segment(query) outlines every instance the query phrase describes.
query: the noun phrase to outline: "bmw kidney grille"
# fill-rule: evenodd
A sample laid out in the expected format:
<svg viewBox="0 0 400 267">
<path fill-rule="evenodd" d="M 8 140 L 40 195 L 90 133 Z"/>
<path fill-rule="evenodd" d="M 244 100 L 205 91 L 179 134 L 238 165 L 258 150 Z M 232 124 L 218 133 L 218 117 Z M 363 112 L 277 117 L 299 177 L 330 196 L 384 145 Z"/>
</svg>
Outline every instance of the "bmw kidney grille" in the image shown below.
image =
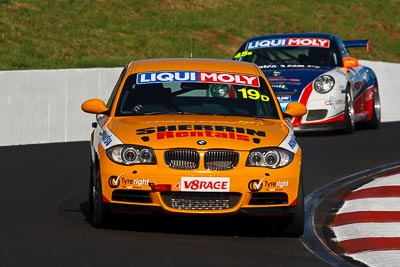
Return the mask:
<svg viewBox="0 0 400 267">
<path fill-rule="evenodd" d="M 200 154 L 198 151 L 190 149 L 175 149 L 164 152 L 164 158 L 167 165 L 172 168 L 186 170 L 190 170 L 199 168 L 200 164 Z M 211 150 L 204 153 L 204 168 L 208 170 L 227 170 L 232 169 L 236 167 L 239 161 L 239 153 L 227 150 Z"/>
</svg>

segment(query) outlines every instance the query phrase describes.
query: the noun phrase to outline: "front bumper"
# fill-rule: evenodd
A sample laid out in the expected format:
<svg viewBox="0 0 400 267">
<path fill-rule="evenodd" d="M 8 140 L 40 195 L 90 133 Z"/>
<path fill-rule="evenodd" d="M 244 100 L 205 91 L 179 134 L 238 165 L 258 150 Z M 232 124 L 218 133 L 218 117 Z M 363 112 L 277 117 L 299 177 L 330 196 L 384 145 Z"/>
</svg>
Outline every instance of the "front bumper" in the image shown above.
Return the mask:
<svg viewBox="0 0 400 267">
<path fill-rule="evenodd" d="M 110 161 L 104 152 L 100 152 L 99 159 L 100 173 L 103 197 L 104 209 L 109 212 L 138 213 L 195 214 L 206 214 L 225 215 L 242 213 L 252 215 L 273 215 L 286 214 L 296 205 L 300 180 L 301 150 L 295 155 L 293 161 L 286 167 L 275 169 L 245 166 L 247 155 L 242 155 L 236 167 L 229 170 L 207 170 L 203 168 L 192 170 L 173 169 L 161 161 L 156 165 L 143 165 L 123 166 Z M 197 182 L 206 184 L 204 190 L 197 190 L 195 186 Z M 208 190 L 213 181 L 216 187 L 212 190 Z M 222 188 L 221 183 L 228 183 L 228 188 Z M 158 189 L 160 185 L 167 185 L 166 189 Z M 156 158 L 163 158 L 162 151 Z M 187 186 L 192 183 L 193 187 Z"/>
<path fill-rule="evenodd" d="M 211 214 L 202 212 L 200 213 L 196 213 L 196 215 L 234 215 L 257 216 L 269 216 L 273 217 L 284 216 L 288 216 L 292 215 L 296 213 L 296 206 L 277 206 L 275 207 L 243 207 L 233 212 L 220 214 L 216 213 Z M 111 213 L 137 214 L 147 215 L 156 214 L 173 214 L 168 212 L 167 212 L 160 206 L 155 206 L 132 204 L 106 203 L 103 204 L 104 211 Z M 182 211 L 181 215 L 188 214 L 188 213 Z"/>
<path fill-rule="evenodd" d="M 326 132 L 340 130 L 345 129 L 345 123 L 344 121 L 341 121 L 337 122 L 328 123 L 312 124 L 303 124 L 296 126 L 293 127 L 293 130 L 297 133 L 317 132 Z"/>
</svg>

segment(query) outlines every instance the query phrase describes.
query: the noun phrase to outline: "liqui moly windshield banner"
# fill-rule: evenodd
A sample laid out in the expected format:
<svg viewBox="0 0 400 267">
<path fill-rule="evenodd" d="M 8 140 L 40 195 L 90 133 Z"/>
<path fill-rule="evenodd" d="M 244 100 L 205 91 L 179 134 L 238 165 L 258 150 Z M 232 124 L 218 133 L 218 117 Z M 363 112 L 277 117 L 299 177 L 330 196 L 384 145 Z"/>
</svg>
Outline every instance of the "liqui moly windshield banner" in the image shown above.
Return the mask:
<svg viewBox="0 0 400 267">
<path fill-rule="evenodd" d="M 166 71 L 164 72 L 154 72 L 138 73 L 136 83 L 139 84 L 153 83 L 172 82 L 194 82 L 215 83 L 234 84 L 255 87 L 260 87 L 259 77 L 258 76 L 233 73 L 208 72 L 198 71 Z"/>
<path fill-rule="evenodd" d="M 250 50 L 262 48 L 277 47 L 290 46 L 288 47 L 301 46 L 308 46 L 325 48 L 329 48 L 330 44 L 330 40 L 328 39 L 314 38 L 283 38 L 279 39 L 272 39 L 260 40 L 249 42 L 248 42 L 246 46 L 246 50 Z"/>
</svg>

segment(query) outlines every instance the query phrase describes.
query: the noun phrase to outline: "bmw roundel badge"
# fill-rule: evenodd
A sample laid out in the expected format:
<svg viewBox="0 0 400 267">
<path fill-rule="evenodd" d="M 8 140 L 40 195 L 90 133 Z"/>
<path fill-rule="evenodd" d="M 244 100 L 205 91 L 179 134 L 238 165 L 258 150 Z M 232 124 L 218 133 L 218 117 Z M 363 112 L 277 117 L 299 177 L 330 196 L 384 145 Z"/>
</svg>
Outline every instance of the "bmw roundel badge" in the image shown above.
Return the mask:
<svg viewBox="0 0 400 267">
<path fill-rule="evenodd" d="M 198 140 L 197 143 L 199 145 L 205 145 L 206 143 L 206 141 L 204 140 Z"/>
</svg>

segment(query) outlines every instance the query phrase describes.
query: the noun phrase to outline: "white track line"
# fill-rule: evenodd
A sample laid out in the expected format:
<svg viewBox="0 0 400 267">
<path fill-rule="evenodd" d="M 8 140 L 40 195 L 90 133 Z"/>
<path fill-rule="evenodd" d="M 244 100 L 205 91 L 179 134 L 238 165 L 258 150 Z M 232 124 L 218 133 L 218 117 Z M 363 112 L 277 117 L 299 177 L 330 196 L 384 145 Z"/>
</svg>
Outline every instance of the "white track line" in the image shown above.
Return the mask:
<svg viewBox="0 0 400 267">
<path fill-rule="evenodd" d="M 331 228 L 334 232 L 336 236 L 337 241 L 339 242 L 352 239 L 366 238 L 381 237 L 400 237 L 400 223 L 394 222 L 385 222 L 383 223 L 356 223 L 338 226 L 332 227 Z"/>
<path fill-rule="evenodd" d="M 400 211 L 400 197 L 386 197 L 384 198 L 368 198 L 356 199 L 345 201 L 343 205 L 336 214 L 361 211 Z"/>
<path fill-rule="evenodd" d="M 364 189 L 377 187 L 384 186 L 400 186 L 400 174 L 396 174 L 396 175 L 389 176 L 380 178 L 378 178 L 360 187 L 353 191 L 358 191 Z"/>
<path fill-rule="evenodd" d="M 352 258 L 359 261 L 364 263 L 369 266 L 380 267 L 396 267 L 400 266 L 400 250 L 390 250 L 386 251 L 371 251 L 352 254 L 351 255 Z"/>
</svg>

